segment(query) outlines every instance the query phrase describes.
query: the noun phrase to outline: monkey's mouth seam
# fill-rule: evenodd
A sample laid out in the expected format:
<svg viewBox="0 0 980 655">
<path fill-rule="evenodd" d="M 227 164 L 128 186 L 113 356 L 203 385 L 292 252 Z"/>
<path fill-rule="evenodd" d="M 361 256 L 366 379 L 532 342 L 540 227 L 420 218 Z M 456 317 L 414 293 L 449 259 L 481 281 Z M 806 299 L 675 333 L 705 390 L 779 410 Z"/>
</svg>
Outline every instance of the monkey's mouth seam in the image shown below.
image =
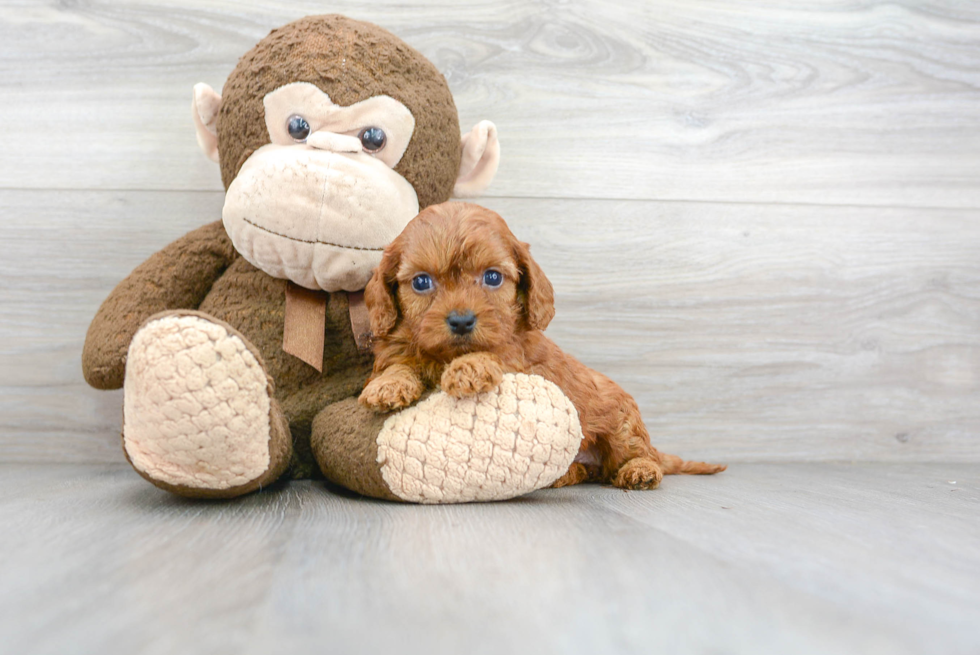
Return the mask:
<svg viewBox="0 0 980 655">
<path fill-rule="evenodd" d="M 270 234 L 294 241 L 311 244 L 317 244 L 333 246 L 338 248 L 354 250 L 380 252 L 384 251 L 384 247 L 366 247 L 350 246 L 319 240 L 308 240 L 279 233 L 257 224 L 245 217 L 241 217 L 243 221 L 254 227 Z"/>
</svg>

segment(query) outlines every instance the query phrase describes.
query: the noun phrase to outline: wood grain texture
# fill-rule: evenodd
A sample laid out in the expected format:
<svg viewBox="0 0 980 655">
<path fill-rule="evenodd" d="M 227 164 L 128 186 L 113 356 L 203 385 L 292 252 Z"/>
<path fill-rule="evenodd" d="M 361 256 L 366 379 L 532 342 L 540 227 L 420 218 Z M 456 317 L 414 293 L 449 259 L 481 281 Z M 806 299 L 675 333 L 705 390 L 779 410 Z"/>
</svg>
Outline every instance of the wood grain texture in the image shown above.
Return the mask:
<svg viewBox="0 0 980 655">
<path fill-rule="evenodd" d="M 974 653 L 980 646 L 975 626 L 980 619 L 980 530 L 975 519 L 980 496 L 980 479 L 976 465 L 792 465 L 740 465 L 714 478 L 670 477 L 659 491 L 629 493 L 593 486 L 541 491 L 513 502 L 439 507 L 404 506 L 349 497 L 312 483 L 299 483 L 230 502 L 201 503 L 179 499 L 150 487 L 127 467 L 0 466 L 0 577 L 0 636 L 6 652 L 25 654 L 64 652 L 143 653 L 394 652 L 413 654 L 470 653 L 825 653 L 854 654 Z"/>
<path fill-rule="evenodd" d="M 685 456 L 719 461 L 812 460 L 980 461 L 980 402 L 980 224 L 969 211 L 697 203 L 492 199 L 486 204 L 501 213 L 532 250 L 557 289 L 557 317 L 547 333 L 569 352 L 615 379 L 637 399 L 657 446 Z M 221 215 L 221 193 L 0 191 L 0 241 L 9 245 L 0 272 L 0 460 L 118 462 L 121 395 L 88 390 L 80 376 L 80 352 L 88 322 L 110 289 L 144 258 L 178 236 Z"/>
<path fill-rule="evenodd" d="M 98 392 L 87 387 L 81 375 L 81 349 L 89 322 L 109 291 L 146 257 L 184 233 L 220 217 L 221 194 L 77 192 L 33 192 L 0 192 L 0 239 L 6 250 L 0 261 L 0 411 L 0 461 L 120 461 L 121 392 Z"/>
<path fill-rule="evenodd" d="M 504 157 L 493 196 L 658 199 L 980 208 L 980 7 L 972 3 L 849 0 L 803 4 L 790 0 L 757 3 L 751 0 L 575 2 L 357 2 L 235 3 L 170 0 L 155 2 L 94 2 L 0 8 L 0 135 L 7 154 L 0 162 L 0 188 L 219 190 L 218 171 L 197 152 L 188 106 L 192 84 L 203 80 L 218 88 L 239 57 L 275 25 L 326 9 L 377 22 L 395 32 L 432 59 L 447 76 L 466 128 L 485 117 L 499 125 Z"/>
<path fill-rule="evenodd" d="M 548 333 L 566 349 L 619 382 L 637 398 L 656 445 L 688 457 L 726 460 L 813 459 L 867 459 L 920 461 L 977 461 L 980 453 L 980 225 L 970 212 L 802 206 L 632 202 L 494 200 L 487 202 L 515 225 L 556 284 L 558 317 Z"/>
<path fill-rule="evenodd" d="M 936 0 L 795 0 L 408 2 L 120 2 L 0 3 L 0 526 L 0 652 L 17 654 L 350 652 L 449 653 L 856 653 L 973 655 L 980 645 L 980 337 L 980 5 Z M 548 333 L 564 347 L 635 394 L 658 447 L 690 457 L 735 463 L 719 477 L 670 477 L 658 492 L 626 493 L 596 486 L 542 491 L 509 503 L 440 507 L 405 506 L 365 500 L 313 482 L 282 485 L 231 503 L 189 502 L 152 488 L 125 465 L 120 451 L 121 393 L 87 389 L 78 362 L 85 330 L 101 300 L 132 268 L 173 239 L 220 216 L 222 196 L 217 169 L 198 153 L 189 112 L 190 89 L 199 80 L 219 87 L 241 54 L 278 24 L 327 9 L 382 24 L 422 51 L 448 76 L 465 128 L 486 117 L 500 127 L 504 160 L 487 205 L 500 212 L 531 248 L 556 287 L 559 313 Z M 855 460 L 860 464 L 798 463 L 794 460 Z"/>
</svg>

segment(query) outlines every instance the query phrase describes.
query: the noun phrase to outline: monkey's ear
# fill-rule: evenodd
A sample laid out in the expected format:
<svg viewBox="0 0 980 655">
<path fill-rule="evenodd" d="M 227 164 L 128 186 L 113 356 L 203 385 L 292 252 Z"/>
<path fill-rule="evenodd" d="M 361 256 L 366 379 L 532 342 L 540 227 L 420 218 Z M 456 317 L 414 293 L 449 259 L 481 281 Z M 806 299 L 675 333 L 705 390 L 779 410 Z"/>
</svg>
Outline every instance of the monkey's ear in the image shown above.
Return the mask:
<svg viewBox="0 0 980 655">
<path fill-rule="evenodd" d="M 460 198 L 470 198 L 478 196 L 484 192 L 494 177 L 500 161 L 500 151 L 496 127 L 492 122 L 485 120 L 479 123 L 461 138 L 462 156 L 459 174 L 454 187 L 453 196 Z"/>
<path fill-rule="evenodd" d="M 518 262 L 520 273 L 518 288 L 519 297 L 523 307 L 527 324 L 530 329 L 545 330 L 555 314 L 553 287 L 538 264 L 531 257 L 528 244 L 518 241 L 515 246 L 515 252 Z"/>
<path fill-rule="evenodd" d="M 215 162 L 219 161 L 216 123 L 222 100 L 221 96 L 211 87 L 204 83 L 199 83 L 194 86 L 192 104 L 192 113 L 196 129 L 197 141 L 203 153 L 210 159 Z"/>
<path fill-rule="evenodd" d="M 398 315 L 396 304 L 396 275 L 400 260 L 400 252 L 397 243 L 392 243 L 385 250 L 380 264 L 375 270 L 364 291 L 364 298 L 368 309 L 372 333 L 376 337 L 382 337 L 387 336 L 397 323 Z"/>
</svg>

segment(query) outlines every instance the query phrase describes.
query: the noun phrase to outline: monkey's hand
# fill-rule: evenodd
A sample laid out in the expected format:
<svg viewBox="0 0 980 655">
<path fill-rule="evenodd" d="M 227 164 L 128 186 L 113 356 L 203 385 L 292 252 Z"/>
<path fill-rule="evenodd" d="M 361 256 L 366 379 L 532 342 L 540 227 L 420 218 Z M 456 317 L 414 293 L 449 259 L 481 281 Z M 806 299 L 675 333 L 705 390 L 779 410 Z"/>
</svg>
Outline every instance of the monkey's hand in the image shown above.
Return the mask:
<svg viewBox="0 0 980 655">
<path fill-rule="evenodd" d="M 396 364 L 387 368 L 379 375 L 368 382 L 359 398 L 359 403 L 379 412 L 387 412 L 399 408 L 406 407 L 419 398 L 424 390 L 424 384 L 417 374 L 408 366 L 401 364 Z"/>
<path fill-rule="evenodd" d="M 441 386 L 443 391 L 451 396 L 458 398 L 465 396 L 475 395 L 495 389 L 501 382 L 503 375 L 503 368 L 501 360 L 494 354 L 483 352 L 478 352 L 463 355 L 453 360 L 445 370 L 441 378 Z"/>
</svg>

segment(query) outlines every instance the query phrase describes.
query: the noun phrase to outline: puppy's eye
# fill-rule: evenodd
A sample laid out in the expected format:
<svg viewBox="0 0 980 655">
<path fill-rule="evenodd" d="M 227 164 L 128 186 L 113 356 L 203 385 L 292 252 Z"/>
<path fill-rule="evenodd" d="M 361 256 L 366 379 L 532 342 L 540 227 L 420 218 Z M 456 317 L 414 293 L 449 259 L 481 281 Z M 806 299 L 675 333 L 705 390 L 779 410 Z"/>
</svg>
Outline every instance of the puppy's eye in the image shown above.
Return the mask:
<svg viewBox="0 0 980 655">
<path fill-rule="evenodd" d="M 425 293 L 433 289 L 433 283 L 431 277 L 427 274 L 421 273 L 412 278 L 412 289 L 419 293 Z"/>
<path fill-rule="evenodd" d="M 504 279 L 503 274 L 498 271 L 491 269 L 484 272 L 483 279 L 484 284 L 488 287 L 494 288 L 498 287 L 502 284 Z"/>
<path fill-rule="evenodd" d="M 369 153 L 375 153 L 383 149 L 386 144 L 386 134 L 382 129 L 375 127 L 370 127 L 362 130 L 359 134 L 360 139 L 364 150 Z"/>
<path fill-rule="evenodd" d="M 292 138 L 297 141 L 303 141 L 310 135 L 310 126 L 306 119 L 299 115 L 292 115 L 287 122 L 287 131 Z"/>
</svg>

